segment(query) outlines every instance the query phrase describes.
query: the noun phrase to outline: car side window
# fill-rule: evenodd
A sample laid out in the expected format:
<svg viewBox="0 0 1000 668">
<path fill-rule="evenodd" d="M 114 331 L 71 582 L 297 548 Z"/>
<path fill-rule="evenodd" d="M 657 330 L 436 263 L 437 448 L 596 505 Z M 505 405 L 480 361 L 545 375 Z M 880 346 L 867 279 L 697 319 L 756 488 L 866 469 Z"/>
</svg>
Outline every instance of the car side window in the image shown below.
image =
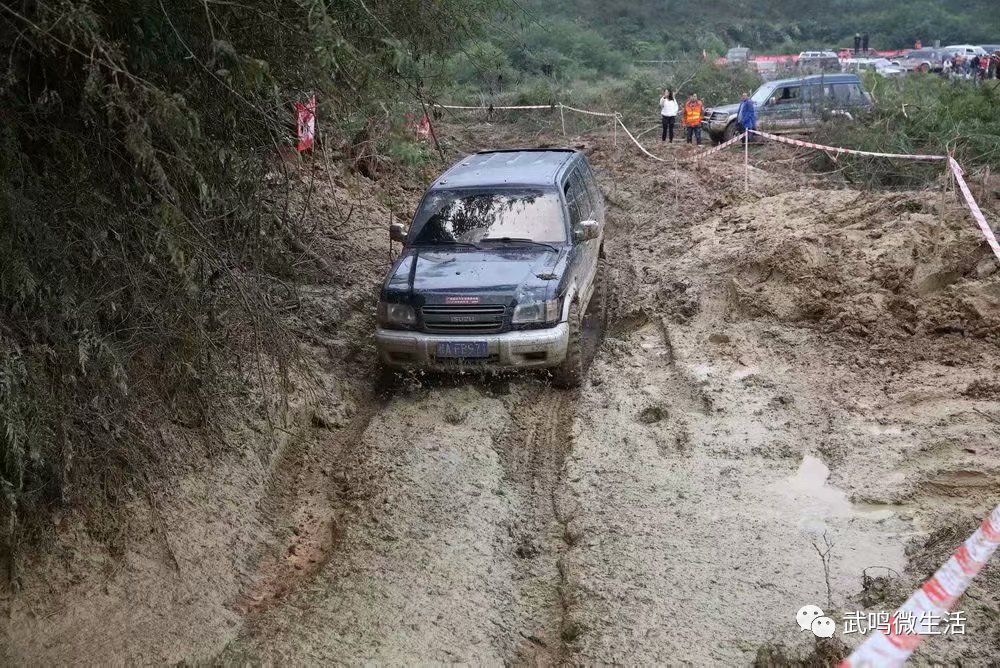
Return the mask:
<svg viewBox="0 0 1000 668">
<path fill-rule="evenodd" d="M 578 179 L 574 179 L 572 173 L 564 186 L 564 190 L 570 217 L 570 225 L 572 229 L 583 220 L 582 204 L 580 195 L 581 191 L 580 183 Z"/>
<path fill-rule="evenodd" d="M 779 105 L 786 104 L 791 104 L 800 102 L 801 98 L 801 90 L 799 86 L 787 86 L 779 88 L 776 90 L 772 99 L 774 103 Z"/>
<path fill-rule="evenodd" d="M 833 86 L 834 90 L 834 96 L 837 102 L 842 103 L 850 103 L 859 102 L 863 96 L 860 86 L 856 83 L 847 83 L 843 84 L 836 84 Z"/>
<path fill-rule="evenodd" d="M 590 218 L 592 213 L 592 205 L 586 189 L 585 183 L 580 173 L 579 166 L 572 171 L 568 182 L 566 193 L 570 208 L 571 220 L 571 225 L 575 225 Z"/>
<path fill-rule="evenodd" d="M 581 166 L 584 178 L 584 182 L 587 190 L 590 196 L 592 207 L 591 215 L 596 218 L 600 213 L 599 209 L 602 205 L 603 197 L 593 171 L 588 163 L 584 162 Z"/>
</svg>

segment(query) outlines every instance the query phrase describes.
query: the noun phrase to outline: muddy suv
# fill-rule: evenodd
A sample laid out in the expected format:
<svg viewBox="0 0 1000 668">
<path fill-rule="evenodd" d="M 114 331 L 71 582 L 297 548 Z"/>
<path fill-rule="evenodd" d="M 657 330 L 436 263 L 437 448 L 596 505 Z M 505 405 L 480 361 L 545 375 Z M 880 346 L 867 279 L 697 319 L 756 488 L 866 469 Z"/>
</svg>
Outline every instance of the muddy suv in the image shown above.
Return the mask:
<svg viewBox="0 0 1000 668">
<path fill-rule="evenodd" d="M 388 369 L 466 370 L 514 368 L 551 368 L 557 385 L 577 386 L 584 376 L 584 314 L 589 311 L 603 323 L 606 311 L 604 248 L 605 202 L 585 155 L 573 150 L 531 149 L 482 152 L 466 157 L 442 174 L 427 191 L 408 230 L 400 223 L 391 227 L 390 238 L 404 244 L 403 252 L 390 269 L 382 287 L 375 340 L 381 364 Z"/>
<path fill-rule="evenodd" d="M 858 74 L 826 74 L 766 82 L 751 95 L 757 110 L 758 129 L 770 132 L 794 132 L 813 128 L 823 121 L 833 117 L 852 119 L 859 113 L 868 110 L 872 107 L 871 97 L 864 89 Z M 715 144 L 733 138 L 742 131 L 737 120 L 739 102 L 707 109 L 702 125 Z"/>
</svg>

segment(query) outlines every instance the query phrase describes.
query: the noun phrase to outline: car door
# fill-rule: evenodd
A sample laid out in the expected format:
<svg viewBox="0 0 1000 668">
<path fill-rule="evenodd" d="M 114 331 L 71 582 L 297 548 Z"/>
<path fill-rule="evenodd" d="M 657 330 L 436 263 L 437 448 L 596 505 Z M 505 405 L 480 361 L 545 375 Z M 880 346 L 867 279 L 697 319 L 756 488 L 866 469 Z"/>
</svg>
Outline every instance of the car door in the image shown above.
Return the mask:
<svg viewBox="0 0 1000 668">
<path fill-rule="evenodd" d="M 802 88 L 800 82 L 785 84 L 777 87 L 765 106 L 768 126 L 774 130 L 792 130 L 802 126 L 805 111 L 802 98 Z"/>
<path fill-rule="evenodd" d="M 571 171 L 564 187 L 569 213 L 573 249 L 570 264 L 570 281 L 576 283 L 580 292 L 581 302 L 584 306 L 589 303 L 597 261 L 600 239 L 585 241 L 578 238 L 576 232 L 583 221 L 594 220 L 594 207 L 587 189 L 581 166 L 583 161 L 578 161 Z"/>
</svg>

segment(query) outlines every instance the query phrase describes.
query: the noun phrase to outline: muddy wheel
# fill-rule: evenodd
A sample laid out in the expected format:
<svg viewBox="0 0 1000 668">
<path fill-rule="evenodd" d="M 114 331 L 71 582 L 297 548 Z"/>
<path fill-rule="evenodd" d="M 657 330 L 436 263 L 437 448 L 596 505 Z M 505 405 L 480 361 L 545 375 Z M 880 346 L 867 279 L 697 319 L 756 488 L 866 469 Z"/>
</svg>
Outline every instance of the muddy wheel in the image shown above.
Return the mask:
<svg viewBox="0 0 1000 668">
<path fill-rule="evenodd" d="M 589 306 L 589 310 L 602 336 L 606 329 L 608 321 L 610 293 L 610 289 L 606 258 L 599 255 L 595 280 L 595 289 Z"/>
<path fill-rule="evenodd" d="M 391 395 L 397 388 L 399 384 L 399 371 L 388 366 L 379 359 L 376 363 L 375 391 L 377 395 L 387 396 Z"/>
<path fill-rule="evenodd" d="M 567 354 L 565 360 L 553 371 L 553 385 L 562 388 L 574 388 L 580 385 L 583 379 L 585 371 L 584 364 L 584 349 L 582 315 L 577 302 L 573 302 L 570 307 L 568 320 L 569 332 Z"/>
<path fill-rule="evenodd" d="M 727 126 L 722 137 L 724 141 L 729 141 L 735 138 L 739 133 L 739 126 L 737 122 L 733 121 Z"/>
</svg>

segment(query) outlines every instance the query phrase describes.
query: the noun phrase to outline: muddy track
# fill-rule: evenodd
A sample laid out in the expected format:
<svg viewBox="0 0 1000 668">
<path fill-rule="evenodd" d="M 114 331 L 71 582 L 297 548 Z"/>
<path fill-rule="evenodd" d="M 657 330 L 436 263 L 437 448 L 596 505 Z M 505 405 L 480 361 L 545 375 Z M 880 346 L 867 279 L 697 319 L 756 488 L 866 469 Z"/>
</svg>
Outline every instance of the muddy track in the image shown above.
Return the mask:
<svg viewBox="0 0 1000 668">
<path fill-rule="evenodd" d="M 160 590 L 142 582 L 79 599 L 41 641 L 22 615 L 19 655 L 67 662 L 72 650 L 40 655 L 38 645 L 56 646 L 66 637 L 103 646 L 91 661 L 156 662 L 212 659 L 219 663 L 386 663 L 746 665 L 780 659 L 793 665 L 827 665 L 846 651 L 840 640 L 821 646 L 793 623 L 802 604 L 821 604 L 830 611 L 890 611 L 971 531 L 976 515 L 1000 495 L 996 402 L 1000 391 L 995 332 L 1000 332 L 1000 274 L 977 258 L 968 224 L 938 216 L 939 194 L 908 193 L 901 210 L 898 196 L 806 188 L 798 174 L 752 173 L 753 193 L 743 194 L 743 172 L 721 164 L 677 171 L 607 148 L 590 145 L 611 204 L 606 251 L 614 288 L 608 334 L 581 388 L 567 393 L 532 375 L 491 382 L 463 377 L 409 383 L 392 397 L 372 404 L 370 381 L 341 367 L 371 358 L 366 315 L 344 331 L 338 325 L 350 313 L 335 295 L 323 293 L 310 312 L 335 334 L 325 395 L 329 403 L 300 440 L 291 444 L 264 492 L 249 497 L 269 520 L 232 537 L 243 497 L 226 495 L 247 464 L 240 460 L 182 496 L 186 504 L 166 516 L 190 597 L 172 602 L 174 568 L 152 559 Z M 918 661 L 991 666 L 1000 648 L 1000 571 L 991 564 L 963 600 L 970 622 L 967 636 L 926 642 Z M 462 136 L 442 126 L 444 139 L 469 149 L 526 143 L 513 126 L 493 123 Z M 231 576 L 219 555 L 233 554 L 242 579 L 215 590 L 213 606 L 190 607 L 212 591 L 203 584 Z M 92 643 L 79 620 L 95 609 L 115 626 Z M 861 574 L 875 564 L 895 577 L 870 592 Z M 178 526 L 191 515 L 214 530 L 178 540 Z M 162 606 L 136 625 L 136 590 Z M 834 545 L 827 573 L 814 546 L 828 535 Z M 219 656 L 215 639 L 236 637 Z M 689 149 L 648 144 L 656 152 Z"/>
<path fill-rule="evenodd" d="M 565 641 L 572 636 L 568 615 L 569 592 L 563 557 L 572 544 L 567 513 L 560 498 L 564 480 L 566 455 L 572 450 L 572 430 L 574 394 L 543 386 L 529 393 L 512 411 L 512 430 L 497 443 L 497 451 L 503 464 L 505 479 L 518 492 L 522 506 L 519 515 L 514 555 L 516 559 L 517 603 L 523 627 L 516 630 L 523 640 L 518 640 L 514 655 L 508 660 L 529 663 L 561 663 L 566 657 Z"/>
</svg>

